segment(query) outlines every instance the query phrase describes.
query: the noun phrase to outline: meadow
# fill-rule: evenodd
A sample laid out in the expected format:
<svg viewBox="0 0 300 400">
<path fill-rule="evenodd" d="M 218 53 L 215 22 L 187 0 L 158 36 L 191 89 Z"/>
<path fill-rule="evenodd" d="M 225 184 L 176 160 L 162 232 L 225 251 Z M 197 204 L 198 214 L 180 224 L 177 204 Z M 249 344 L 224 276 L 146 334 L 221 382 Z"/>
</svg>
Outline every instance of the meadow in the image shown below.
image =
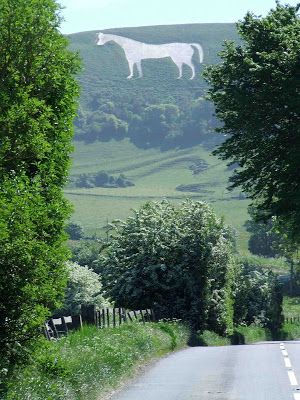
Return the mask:
<svg viewBox="0 0 300 400">
<path fill-rule="evenodd" d="M 220 217 L 224 217 L 226 222 L 236 229 L 239 248 L 242 252 L 246 252 L 248 235 L 244 227 L 244 223 L 248 217 L 247 212 L 248 200 L 239 199 L 240 192 L 235 190 L 230 192 L 226 189 L 231 172 L 225 164 L 200 145 L 185 149 L 174 149 L 162 152 L 154 148 L 145 150 L 138 148 L 127 139 L 121 141 L 97 142 L 86 144 L 76 141 L 71 174 L 71 178 L 75 178 L 79 175 L 85 173 L 89 174 L 104 170 L 111 174 L 125 174 L 136 186 L 121 188 L 77 188 L 70 186 L 65 189 L 66 195 L 74 205 L 73 221 L 82 225 L 89 236 L 105 234 L 105 227 L 107 223 L 115 219 L 124 219 L 130 215 L 131 210 L 136 208 L 148 201 L 161 200 L 165 198 L 176 203 L 188 198 L 199 201 L 207 201 L 212 205 Z M 208 164 L 208 168 L 198 174 L 194 174 L 190 167 L 202 159 Z M 175 190 L 179 185 L 196 185 L 197 192 Z"/>
</svg>

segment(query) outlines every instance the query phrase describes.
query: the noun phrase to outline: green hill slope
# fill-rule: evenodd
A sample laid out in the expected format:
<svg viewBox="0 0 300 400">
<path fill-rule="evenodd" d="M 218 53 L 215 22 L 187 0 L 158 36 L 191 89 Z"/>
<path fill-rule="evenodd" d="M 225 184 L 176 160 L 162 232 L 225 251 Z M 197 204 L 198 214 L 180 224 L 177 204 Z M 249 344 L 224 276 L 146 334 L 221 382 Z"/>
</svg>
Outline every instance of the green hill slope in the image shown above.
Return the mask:
<svg viewBox="0 0 300 400">
<path fill-rule="evenodd" d="M 113 42 L 108 43 L 104 46 L 96 46 L 96 39 L 98 31 L 86 32 L 70 35 L 71 44 L 72 48 L 79 51 L 84 63 L 84 69 L 80 77 L 82 88 L 81 104 L 83 108 L 91 108 L 91 102 L 96 95 L 98 100 L 118 100 L 137 101 L 140 96 L 145 96 L 148 101 L 167 102 L 174 99 L 179 103 L 190 101 L 202 92 L 205 85 L 204 81 L 200 74 L 205 64 L 211 64 L 217 61 L 217 54 L 221 49 L 223 40 L 237 40 L 237 35 L 234 24 L 222 24 L 195 24 L 113 29 L 103 30 L 102 32 L 123 36 L 146 43 L 159 44 L 173 42 L 200 43 L 204 51 L 204 63 L 201 67 L 196 61 L 198 75 L 193 81 L 186 79 L 176 80 L 178 73 L 177 69 L 170 59 L 143 60 L 144 79 L 125 80 L 128 73 L 128 68 L 123 50 Z M 184 77 L 189 78 L 191 73 L 188 67 L 184 67 Z"/>
<path fill-rule="evenodd" d="M 130 214 L 130 209 L 138 207 L 145 201 L 166 198 L 178 202 L 188 197 L 211 202 L 216 210 L 221 215 L 239 231 L 239 247 L 245 251 L 247 236 L 243 226 L 247 216 L 247 202 L 238 191 L 230 193 L 226 190 L 227 182 L 230 172 L 224 163 L 211 155 L 210 151 L 214 143 L 220 140 L 220 136 L 212 132 L 212 110 L 204 107 L 195 108 L 195 114 L 190 111 L 204 94 L 206 86 L 201 74 L 205 64 L 215 63 L 223 40 L 237 40 L 234 24 L 194 24 L 184 25 L 113 29 L 103 31 L 152 44 L 175 42 L 200 43 L 204 50 L 204 65 L 194 59 L 196 67 L 196 78 L 190 81 L 191 71 L 185 66 L 183 79 L 176 79 L 178 72 L 174 63 L 169 58 L 147 60 L 143 61 L 144 78 L 127 80 L 128 68 L 123 50 L 117 45 L 111 42 L 103 46 L 96 46 L 96 32 L 86 32 L 70 35 L 72 48 L 79 51 L 83 61 L 84 68 L 79 78 L 81 86 L 80 117 L 77 122 L 76 135 L 82 141 L 76 141 L 71 174 L 71 182 L 66 189 L 67 196 L 75 206 L 75 212 L 72 219 L 82 224 L 88 234 L 104 234 L 104 227 L 108 221 L 117 218 L 125 218 Z M 162 127 L 155 124 L 155 118 L 168 117 L 159 115 L 154 118 L 152 130 L 142 118 L 148 106 L 153 105 L 170 104 L 178 108 L 178 116 L 170 118 L 167 134 L 163 133 L 156 142 L 151 142 L 149 136 L 154 135 Z M 98 171 L 105 171 L 114 181 L 121 173 L 135 185 L 127 187 L 79 187 L 76 183 L 81 177 L 92 179 Z M 104 129 L 107 118 L 114 119 L 128 127 L 118 136 L 110 135 L 110 131 L 100 138 L 93 136 L 95 130 Z M 140 136 L 139 148 L 130 133 L 131 126 L 137 119 L 140 123 L 134 134 Z M 160 139 L 163 140 L 179 136 L 180 142 L 173 141 L 162 151 Z M 198 137 L 198 142 L 192 143 L 184 140 L 187 135 Z M 196 123 L 190 127 L 189 122 L 194 118 L 194 114 L 200 116 Z"/>
</svg>

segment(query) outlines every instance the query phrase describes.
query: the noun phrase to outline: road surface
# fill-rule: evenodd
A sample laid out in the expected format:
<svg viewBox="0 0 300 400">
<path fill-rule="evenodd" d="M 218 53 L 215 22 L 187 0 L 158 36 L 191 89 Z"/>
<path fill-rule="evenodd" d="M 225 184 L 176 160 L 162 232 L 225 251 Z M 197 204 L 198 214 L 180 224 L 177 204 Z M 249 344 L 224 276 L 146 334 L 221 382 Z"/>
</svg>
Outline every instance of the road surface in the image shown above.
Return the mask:
<svg viewBox="0 0 300 400">
<path fill-rule="evenodd" d="M 150 369 L 118 393 L 113 396 L 111 400 L 300 400 L 300 341 L 292 342 L 271 342 L 252 345 L 217 347 L 197 347 L 185 349 L 169 356 L 159 361 Z"/>
</svg>

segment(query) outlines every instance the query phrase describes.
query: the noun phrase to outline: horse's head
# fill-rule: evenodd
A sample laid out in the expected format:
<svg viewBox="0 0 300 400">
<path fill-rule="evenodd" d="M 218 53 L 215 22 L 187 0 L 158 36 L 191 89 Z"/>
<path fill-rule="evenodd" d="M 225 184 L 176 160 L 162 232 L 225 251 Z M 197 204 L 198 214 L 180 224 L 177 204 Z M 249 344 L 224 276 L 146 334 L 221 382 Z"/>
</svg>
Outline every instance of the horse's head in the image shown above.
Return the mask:
<svg viewBox="0 0 300 400">
<path fill-rule="evenodd" d="M 105 36 L 101 31 L 97 36 L 96 44 L 99 45 L 104 45 L 106 43 Z"/>
</svg>

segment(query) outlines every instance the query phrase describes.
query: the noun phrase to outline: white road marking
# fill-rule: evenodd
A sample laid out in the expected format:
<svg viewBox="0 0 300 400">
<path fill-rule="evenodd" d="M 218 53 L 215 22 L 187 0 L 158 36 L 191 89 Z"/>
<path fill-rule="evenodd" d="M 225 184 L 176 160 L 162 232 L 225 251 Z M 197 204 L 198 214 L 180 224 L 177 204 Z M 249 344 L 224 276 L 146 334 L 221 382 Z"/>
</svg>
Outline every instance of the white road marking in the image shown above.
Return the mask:
<svg viewBox="0 0 300 400">
<path fill-rule="evenodd" d="M 290 382 L 290 384 L 293 386 L 297 386 L 298 384 L 294 371 L 290 370 L 288 371 L 288 375 Z"/>
<path fill-rule="evenodd" d="M 288 353 L 285 347 L 284 343 L 280 343 L 280 347 L 282 354 L 284 358 L 285 367 L 289 369 L 287 371 L 291 386 L 298 386 L 298 384 L 296 376 L 294 370 L 293 372 L 291 361 L 289 357 L 288 358 Z M 294 400 L 300 400 L 300 394 L 299 392 L 297 393 L 293 393 Z"/>
<path fill-rule="evenodd" d="M 288 357 L 284 357 L 284 361 L 286 369 L 287 368 L 291 368 L 292 367 L 290 359 Z"/>
</svg>

